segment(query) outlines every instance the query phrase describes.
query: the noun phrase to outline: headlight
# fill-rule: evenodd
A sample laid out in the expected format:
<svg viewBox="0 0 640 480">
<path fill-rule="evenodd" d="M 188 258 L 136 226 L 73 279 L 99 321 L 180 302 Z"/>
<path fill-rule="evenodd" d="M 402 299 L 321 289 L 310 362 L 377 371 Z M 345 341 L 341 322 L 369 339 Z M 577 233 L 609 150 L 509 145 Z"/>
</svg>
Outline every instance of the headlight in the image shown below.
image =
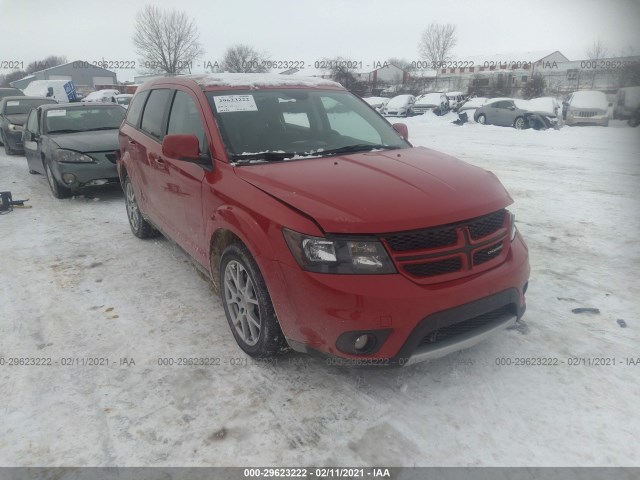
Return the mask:
<svg viewBox="0 0 640 480">
<path fill-rule="evenodd" d="M 510 231 L 510 241 L 513 241 L 515 238 L 517 230 L 515 223 L 515 214 L 511 212 L 507 212 L 509 213 Z"/>
<path fill-rule="evenodd" d="M 9 123 L 8 125 L 8 129 L 11 131 L 22 131 L 23 129 L 24 128 L 20 125 L 13 124 Z"/>
<path fill-rule="evenodd" d="M 54 154 L 54 160 L 61 162 L 82 163 L 93 163 L 94 161 L 91 157 L 74 151 L 62 149 L 57 149 Z"/>
<path fill-rule="evenodd" d="M 283 234 L 292 254 L 303 270 L 319 273 L 346 274 L 385 274 L 396 273 L 396 270 L 382 244 L 378 240 L 334 237 L 330 238 L 310 236 L 283 228 Z"/>
</svg>

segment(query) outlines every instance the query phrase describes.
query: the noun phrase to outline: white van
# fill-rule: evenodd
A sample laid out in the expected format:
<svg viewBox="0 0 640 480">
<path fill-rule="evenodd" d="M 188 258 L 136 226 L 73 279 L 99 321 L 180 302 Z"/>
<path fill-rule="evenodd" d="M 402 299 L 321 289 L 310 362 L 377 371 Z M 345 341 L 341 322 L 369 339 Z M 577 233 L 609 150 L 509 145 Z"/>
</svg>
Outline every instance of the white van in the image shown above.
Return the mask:
<svg viewBox="0 0 640 480">
<path fill-rule="evenodd" d="M 23 89 L 24 95 L 29 96 L 53 98 L 60 103 L 65 103 L 77 101 L 76 89 L 74 83 L 69 80 L 34 80 Z"/>
<path fill-rule="evenodd" d="M 617 91 L 613 113 L 613 118 L 625 120 L 630 118 L 633 112 L 640 104 L 640 86 L 636 86 L 634 87 L 629 87 L 621 88 Z"/>
</svg>

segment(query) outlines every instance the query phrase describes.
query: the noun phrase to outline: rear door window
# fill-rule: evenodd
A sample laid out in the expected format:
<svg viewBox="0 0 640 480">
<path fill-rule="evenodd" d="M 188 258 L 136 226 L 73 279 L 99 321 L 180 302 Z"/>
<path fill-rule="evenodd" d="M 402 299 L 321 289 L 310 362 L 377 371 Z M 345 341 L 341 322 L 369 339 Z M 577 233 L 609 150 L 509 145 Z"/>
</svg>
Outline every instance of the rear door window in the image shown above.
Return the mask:
<svg viewBox="0 0 640 480">
<path fill-rule="evenodd" d="M 135 127 L 138 127 L 142 111 L 146 100 L 149 94 L 149 91 L 145 91 L 135 96 L 132 101 L 127 113 L 126 122 L 127 123 Z"/>
<path fill-rule="evenodd" d="M 146 103 L 142 117 L 141 125 L 140 129 L 159 141 L 163 139 L 165 130 L 167 109 L 172 92 L 169 88 L 152 90 Z"/>
</svg>

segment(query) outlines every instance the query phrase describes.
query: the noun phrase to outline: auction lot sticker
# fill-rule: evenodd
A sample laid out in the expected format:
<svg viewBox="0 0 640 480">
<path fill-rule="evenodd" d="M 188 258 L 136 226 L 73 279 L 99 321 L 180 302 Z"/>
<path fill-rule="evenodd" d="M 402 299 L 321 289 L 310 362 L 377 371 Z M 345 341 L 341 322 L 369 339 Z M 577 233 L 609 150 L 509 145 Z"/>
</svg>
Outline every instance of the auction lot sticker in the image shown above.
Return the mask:
<svg viewBox="0 0 640 480">
<path fill-rule="evenodd" d="M 59 109 L 57 110 L 50 110 L 47 112 L 47 116 L 49 117 L 66 116 L 66 110 Z"/>
<path fill-rule="evenodd" d="M 214 97 L 216 108 L 219 113 L 234 112 L 258 111 L 253 95 L 225 95 L 223 96 L 218 96 Z"/>
</svg>

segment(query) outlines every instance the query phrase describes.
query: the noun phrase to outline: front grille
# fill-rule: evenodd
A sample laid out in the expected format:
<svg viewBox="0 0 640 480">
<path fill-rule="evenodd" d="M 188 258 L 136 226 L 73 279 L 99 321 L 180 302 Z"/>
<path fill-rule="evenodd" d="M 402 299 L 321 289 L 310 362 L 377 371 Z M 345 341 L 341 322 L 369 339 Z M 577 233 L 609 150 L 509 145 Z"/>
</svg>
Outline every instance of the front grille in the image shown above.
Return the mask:
<svg viewBox="0 0 640 480">
<path fill-rule="evenodd" d="M 590 111 L 583 111 L 578 113 L 578 116 L 584 118 L 588 118 L 593 117 L 598 115 L 598 112 Z"/>
<path fill-rule="evenodd" d="M 424 263 L 417 263 L 404 265 L 405 270 L 412 275 L 419 277 L 429 277 L 458 271 L 463 267 L 459 257 L 455 257 L 442 260 Z"/>
<path fill-rule="evenodd" d="M 468 224 L 468 228 L 470 236 L 474 240 L 490 235 L 500 229 L 504 225 L 505 210 L 501 210 L 490 215 L 483 217 Z"/>
<path fill-rule="evenodd" d="M 386 245 L 394 260 L 399 271 L 414 278 L 422 278 L 422 283 L 437 283 L 437 276 L 457 272 L 459 277 L 465 274 L 472 274 L 475 267 L 500 256 L 502 242 L 507 234 L 505 227 L 507 211 L 502 209 L 490 214 L 465 221 L 421 230 L 392 233 L 381 235 L 381 239 Z"/>
<path fill-rule="evenodd" d="M 109 153 L 105 154 L 106 158 L 111 162 L 115 164 L 116 162 L 116 154 L 114 153 Z"/>
<path fill-rule="evenodd" d="M 481 250 L 475 252 L 473 256 L 473 265 L 479 265 L 499 256 L 503 249 L 503 245 L 502 242 L 499 242 Z"/>
<path fill-rule="evenodd" d="M 495 310 L 455 324 L 440 328 L 424 336 L 418 346 L 429 345 L 472 331 L 494 321 L 499 318 L 508 314 L 513 314 L 513 309 L 511 305 L 506 305 Z"/>
<path fill-rule="evenodd" d="M 385 237 L 386 240 L 391 249 L 397 252 L 402 252 L 412 250 L 438 248 L 456 244 L 457 240 L 456 231 L 454 227 L 436 230 L 427 230 L 411 233 L 406 233 L 396 234 Z"/>
</svg>

